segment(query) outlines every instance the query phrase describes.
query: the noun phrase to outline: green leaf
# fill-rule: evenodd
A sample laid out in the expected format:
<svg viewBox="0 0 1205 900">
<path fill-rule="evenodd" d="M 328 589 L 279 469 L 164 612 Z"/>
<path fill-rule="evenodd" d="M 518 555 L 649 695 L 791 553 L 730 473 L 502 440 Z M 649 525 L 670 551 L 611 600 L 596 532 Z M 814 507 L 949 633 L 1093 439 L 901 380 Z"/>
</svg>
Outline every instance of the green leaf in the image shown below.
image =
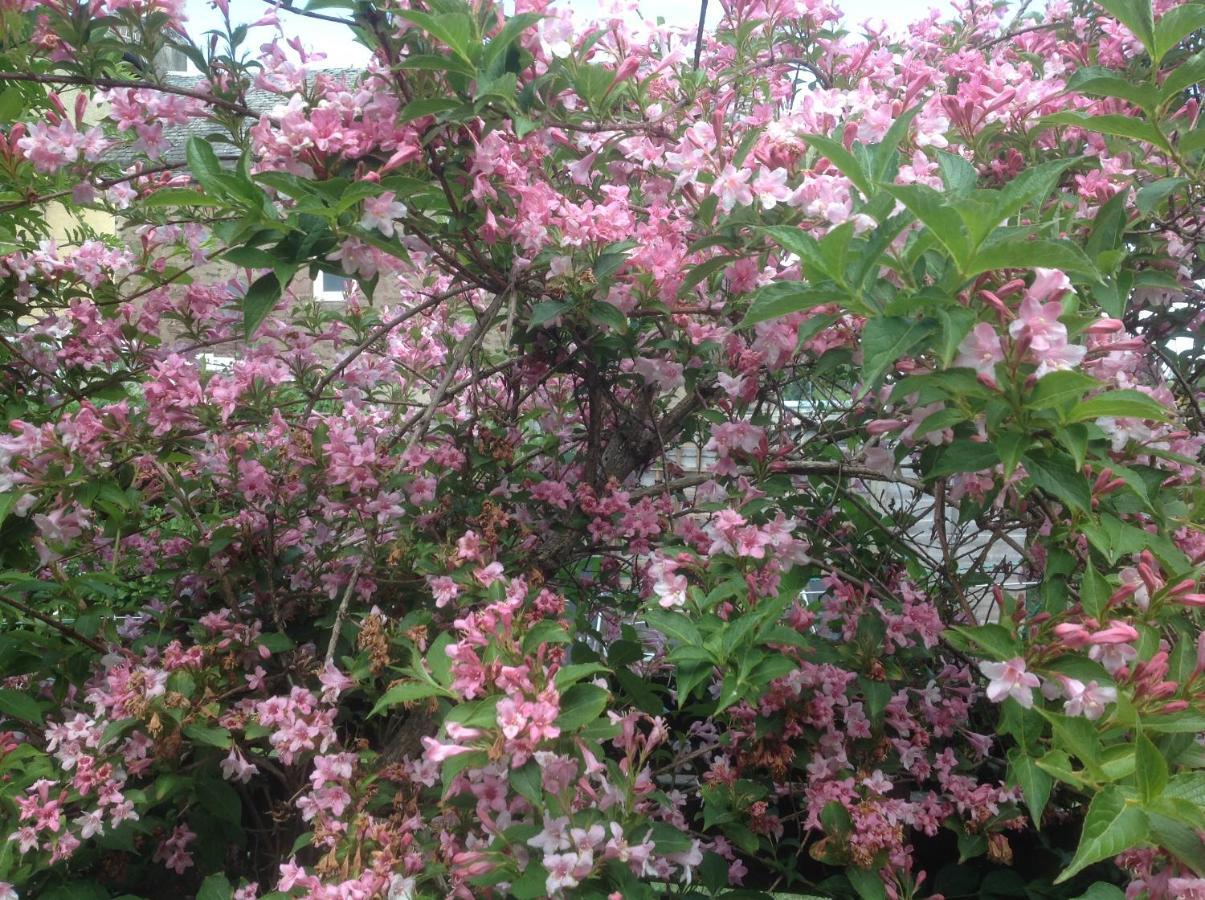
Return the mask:
<svg viewBox="0 0 1205 900">
<path fill-rule="evenodd" d="M 1149 831 L 1147 818 L 1141 809 L 1128 803 L 1117 786 L 1109 785 L 1093 798 L 1085 818 L 1079 844 L 1071 863 L 1055 880 L 1055 885 L 1064 882 L 1092 863 L 1115 856 L 1125 850 L 1136 846 L 1146 839 Z"/>
<path fill-rule="evenodd" d="M 1186 60 L 1170 72 L 1160 87 L 1160 97 L 1162 102 L 1166 102 L 1182 92 L 1205 79 L 1205 50 Z M 1185 146 L 1184 139 L 1187 132 L 1183 132 L 1179 140 L 1182 152 L 1191 152 L 1190 148 Z"/>
<path fill-rule="evenodd" d="M 1145 185 L 1137 192 L 1135 200 L 1138 210 L 1146 216 L 1156 210 L 1162 201 L 1171 194 L 1188 184 L 1187 179 L 1180 177 L 1160 179 Z"/>
<path fill-rule="evenodd" d="M 1103 417 L 1120 417 L 1160 421 L 1167 421 L 1169 413 L 1166 407 L 1149 396 L 1135 390 L 1124 389 L 1106 392 L 1079 403 L 1070 411 L 1068 419 L 1073 422 L 1088 421 Z"/>
<path fill-rule="evenodd" d="M 963 472 L 975 472 L 989 469 L 1000 463 L 1001 458 L 997 449 L 993 444 L 965 439 L 957 439 L 945 448 L 932 466 L 925 474 L 926 478 L 937 478 Z"/>
<path fill-rule="evenodd" d="M 591 321 L 604 326 L 616 332 L 623 333 L 627 331 L 628 323 L 627 316 L 617 307 L 613 304 L 605 301 L 596 301 L 589 306 L 588 315 Z"/>
<path fill-rule="evenodd" d="M 211 778 L 198 782 L 197 799 L 201 806 L 222 821 L 238 826 L 242 817 L 242 802 L 237 791 L 226 781 L 214 778 Z"/>
<path fill-rule="evenodd" d="M 1032 435 L 1026 432 L 1008 430 L 1001 433 L 994 442 L 1003 470 L 1003 475 L 1006 480 L 1012 476 L 1024 453 L 1028 451 L 1033 442 Z"/>
<path fill-rule="evenodd" d="M 1168 141 L 1155 125 L 1143 119 L 1122 115 L 1107 115 L 1091 116 L 1083 113 L 1067 111 L 1043 117 L 1040 122 L 1045 125 L 1068 125 L 1111 136 L 1122 137 L 1145 142 L 1163 149 L 1169 149 Z"/>
<path fill-rule="evenodd" d="M 1125 900 L 1125 893 L 1121 889 L 1114 885 L 1103 882 L 1097 882 L 1089 887 L 1087 891 L 1074 900 Z"/>
<path fill-rule="evenodd" d="M 1150 0 L 1097 0 L 1098 4 L 1106 10 L 1109 14 L 1127 27 L 1138 39 L 1152 57 L 1156 56 L 1155 28 Z"/>
<path fill-rule="evenodd" d="M 399 122 L 403 123 L 427 116 L 433 116 L 462 107 L 464 103 L 458 98 L 452 97 L 439 97 L 435 98 L 422 98 L 411 101 L 402 109 Z"/>
<path fill-rule="evenodd" d="M 953 195 L 965 195 L 974 189 L 978 181 L 978 174 L 973 165 L 962 157 L 945 151 L 938 151 L 938 161 L 942 179 L 947 191 Z"/>
<path fill-rule="evenodd" d="M 838 141 L 821 135 L 806 135 L 803 140 L 825 156 L 858 190 L 864 198 L 869 199 L 873 193 L 871 181 L 859 160 Z"/>
<path fill-rule="evenodd" d="M 965 223 L 956 210 L 946 204 L 940 193 L 924 185 L 909 185 L 887 186 L 883 188 L 912 212 L 949 251 L 960 271 L 964 270 L 969 262 L 972 250 Z"/>
<path fill-rule="evenodd" d="M 1090 771 L 1099 771 L 1101 758 L 1101 739 L 1094 725 L 1083 717 L 1071 717 L 1040 708 L 1039 713 L 1050 722 L 1058 745 L 1063 749 L 1081 760 Z"/>
<path fill-rule="evenodd" d="M 502 29 L 489 38 L 482 56 L 481 71 L 492 74 L 498 71 L 504 61 L 506 52 L 525 30 L 534 26 L 544 17 L 538 13 L 523 13 L 508 18 Z"/>
<path fill-rule="evenodd" d="M 568 310 L 568 305 L 561 302 L 542 302 L 533 305 L 529 323 L 530 327 L 534 328 L 543 326 Z"/>
<path fill-rule="evenodd" d="M 1139 794 L 1144 803 L 1150 803 L 1160 796 L 1169 780 L 1169 774 L 1167 762 L 1160 751 L 1146 735 L 1140 734 L 1135 743 L 1135 775 Z"/>
<path fill-rule="evenodd" d="M 472 65 L 470 46 L 473 39 L 474 25 L 471 17 L 464 13 L 448 13 L 436 15 L 418 11 L 405 9 L 396 11 L 396 15 L 413 23 L 447 46 L 461 59 Z M 472 73 L 476 74 L 475 67 Z"/>
<path fill-rule="evenodd" d="M 274 271 L 263 275 L 250 285 L 243 301 L 244 336 L 249 340 L 272 310 L 282 295 L 282 286 Z"/>
<path fill-rule="evenodd" d="M 185 737 L 198 743 L 222 749 L 228 749 L 231 745 L 231 736 L 229 730 L 223 727 L 193 723 L 183 727 L 182 731 Z"/>
<path fill-rule="evenodd" d="M 193 175 L 202 185 L 208 189 L 210 184 L 214 183 L 222 173 L 221 165 L 211 144 L 207 141 L 197 136 L 189 137 L 186 147 L 186 159 Z"/>
<path fill-rule="evenodd" d="M 597 719 L 605 709 L 609 699 L 609 693 L 596 685 L 577 683 L 561 696 L 560 714 L 556 720 L 557 727 L 561 729 L 562 733 L 575 731 Z"/>
<path fill-rule="evenodd" d="M 547 869 L 538 862 L 531 860 L 523 871 L 521 876 L 512 883 L 509 893 L 518 900 L 536 900 L 547 896 L 547 889 L 546 885 L 548 874 Z"/>
<path fill-rule="evenodd" d="M 861 342 L 863 360 L 862 371 L 863 387 L 865 391 L 873 390 L 879 384 L 887 370 L 901 358 L 911 352 L 933 332 L 934 326 L 931 321 L 884 316 L 877 316 L 867 321 L 863 328 Z"/>
<path fill-rule="evenodd" d="M 525 798 L 538 809 L 543 803 L 542 771 L 537 763 L 533 760 L 528 762 L 524 767 L 512 770 L 509 779 L 511 784 L 519 794 Z"/>
<path fill-rule="evenodd" d="M 975 626 L 953 626 L 947 630 L 945 634 L 947 641 L 957 647 L 976 647 L 984 651 L 995 661 L 1006 661 L 1019 656 L 1019 647 L 1016 637 L 1003 626 L 997 623 Z M 961 637 L 964 641 L 949 640 L 953 634 Z"/>
<path fill-rule="evenodd" d="M 1044 409 L 1061 407 L 1078 400 L 1087 392 L 1101 386 L 1100 382 L 1095 379 L 1074 370 L 1062 370 L 1049 373 L 1038 380 L 1033 391 L 1026 401 L 1026 405 L 1035 409 Z"/>
<path fill-rule="evenodd" d="M 1043 239 L 1005 238 L 986 243 L 976 252 L 963 274 L 969 277 L 985 272 L 1001 269 L 1013 269 L 1052 268 L 1100 279 L 1096 268 L 1080 248 L 1071 242 Z"/>
<path fill-rule="evenodd" d="M 1155 66 L 1159 65 L 1167 54 L 1185 38 L 1196 32 L 1205 30 L 1205 3 L 1197 2 L 1186 2 L 1181 5 L 1172 7 L 1165 12 L 1154 27 L 1153 48 L 1150 48 Z"/>
<path fill-rule="evenodd" d="M 225 875 L 220 873 L 208 876 L 201 885 L 196 896 L 196 900 L 229 900 L 233 895 L 233 887 Z"/>
<path fill-rule="evenodd" d="M 27 694 L 10 689 L 0 689 L 0 712 L 18 719 L 39 725 L 43 719 L 43 713 L 42 706 Z"/>
<path fill-rule="evenodd" d="M 569 686 L 585 678 L 610 671 L 600 663 L 579 663 L 561 667 L 554 677 L 554 684 L 557 689 L 562 692 Z"/>
<path fill-rule="evenodd" d="M 387 709 L 405 703 L 436 696 L 446 696 L 449 692 L 435 684 L 417 681 L 399 683 L 391 687 L 382 695 L 369 713 L 370 717 L 375 716 Z"/>
<path fill-rule="evenodd" d="M 1020 787 L 1035 826 L 1040 830 L 1042 815 L 1050 796 L 1054 781 L 1049 774 L 1038 767 L 1035 761 L 1017 747 L 1008 753 L 1009 762 L 1010 782 Z"/>
<path fill-rule="evenodd" d="M 1064 172 L 1079 162 L 1079 158 L 1074 157 L 1047 162 L 1026 169 L 999 191 L 992 222 L 993 227 L 1015 215 L 1024 207 L 1030 204 L 1041 204 L 1046 200 L 1059 182 Z"/>
<path fill-rule="evenodd" d="M 647 609 L 644 614 L 645 621 L 651 627 L 671 638 L 675 639 L 688 646 L 701 646 L 703 642 L 699 632 L 693 621 L 683 614 L 669 610 L 657 609 Z"/>
<path fill-rule="evenodd" d="M 1048 453 L 1039 453 L 1035 451 L 1021 457 L 1030 481 L 1041 490 L 1067 504 L 1070 508 L 1087 513 L 1091 504 L 1091 491 L 1087 481 L 1067 458 Z"/>
<path fill-rule="evenodd" d="M 846 876 L 861 900 L 886 900 L 886 893 L 883 881 L 877 871 L 850 867 L 845 870 Z"/>
<path fill-rule="evenodd" d="M 1120 98 L 1139 107 L 1148 112 L 1157 106 L 1158 100 L 1154 88 L 1131 79 L 1119 77 L 1113 70 L 1092 66 L 1078 69 L 1067 82 L 1067 92 L 1077 91 L 1091 96 Z"/>
<path fill-rule="evenodd" d="M 744 328 L 765 321 L 793 313 L 832 303 L 840 302 L 842 298 L 833 292 L 816 289 L 798 282 L 777 282 L 758 289 L 748 310 L 738 327 Z"/>
<path fill-rule="evenodd" d="M 1163 793 L 1166 797 L 1184 800 L 1195 805 L 1199 808 L 1205 809 L 1205 772 L 1186 772 L 1178 774 L 1169 780 Z"/>
<path fill-rule="evenodd" d="M 691 289 L 717 272 L 737 261 L 741 257 L 721 254 L 704 261 L 691 268 L 682 283 L 679 290 L 684 293 L 689 293 Z"/>
<path fill-rule="evenodd" d="M 1086 614 L 1093 618 L 1100 620 L 1112 592 L 1108 583 L 1092 566 L 1085 569 L 1080 588 L 1080 599 Z"/>
</svg>

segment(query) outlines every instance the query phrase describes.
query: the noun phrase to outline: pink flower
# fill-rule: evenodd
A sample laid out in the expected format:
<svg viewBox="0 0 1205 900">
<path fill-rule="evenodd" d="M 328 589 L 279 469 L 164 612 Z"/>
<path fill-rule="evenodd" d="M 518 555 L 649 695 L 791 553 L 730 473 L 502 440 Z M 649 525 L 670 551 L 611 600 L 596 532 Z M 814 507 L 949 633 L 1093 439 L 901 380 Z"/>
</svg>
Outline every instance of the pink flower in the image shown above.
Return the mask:
<svg viewBox="0 0 1205 900">
<path fill-rule="evenodd" d="M 990 679 L 986 692 L 988 699 L 995 703 L 1002 702 L 1005 697 L 1011 696 L 1024 708 L 1031 708 L 1033 703 L 1032 689 L 1039 686 L 1040 681 L 1037 676 L 1027 671 L 1025 660 L 1019 657 L 1005 662 L 980 662 L 979 667 L 981 672 Z"/>
<path fill-rule="evenodd" d="M 356 682 L 342 672 L 331 662 L 327 662 L 319 675 L 319 680 L 323 687 L 321 698 L 324 703 L 334 703 L 343 691 L 355 686 Z"/>
<path fill-rule="evenodd" d="M 424 757 L 431 762 L 440 763 L 454 756 L 469 752 L 473 752 L 473 748 L 439 743 L 436 739 L 424 736 L 422 742 L 425 749 Z"/>
<path fill-rule="evenodd" d="M 953 363 L 954 367 L 962 367 L 974 369 L 981 380 L 993 386 L 997 384 L 995 377 L 995 366 L 1004 359 L 1004 353 L 1000 337 L 990 323 L 978 323 L 959 346 L 959 352 Z"/>
<path fill-rule="evenodd" d="M 244 757 L 237 747 L 233 747 L 228 755 L 220 764 L 221 773 L 225 779 L 243 783 L 249 782 L 252 776 L 258 773 L 258 768 Z"/>
<path fill-rule="evenodd" d="M 1127 644 L 1137 640 L 1140 636 L 1136 629 L 1127 623 L 1118 621 L 1111 623 L 1108 627 L 1091 633 L 1089 639 L 1090 643 L 1098 645 L 1103 644 Z"/>
<path fill-rule="evenodd" d="M 712 187 L 712 193 L 719 198 L 719 207 L 723 212 L 728 213 L 737 205 L 751 205 L 754 199 L 754 193 L 749 184 L 750 174 L 746 169 L 738 170 L 728 163 L 717 177 Z"/>
<path fill-rule="evenodd" d="M 428 584 L 432 591 L 437 608 L 442 608 L 455 599 L 459 593 L 459 588 L 453 579 L 448 576 L 428 576 Z"/>
<path fill-rule="evenodd" d="M 503 576 L 504 571 L 503 566 L 500 562 L 495 561 L 484 567 L 478 569 L 474 572 L 474 576 L 484 587 L 488 587 Z"/>
<path fill-rule="evenodd" d="M 367 230 L 377 229 L 387 237 L 392 237 L 395 232 L 395 222 L 405 217 L 408 211 L 407 207 L 402 203 L 396 200 L 396 194 L 390 190 L 377 197 L 369 198 L 364 201 L 362 215 L 359 226 Z"/>
<path fill-rule="evenodd" d="M 1104 713 L 1107 705 L 1117 701 L 1117 689 L 1111 686 L 1100 686 L 1094 679 L 1086 685 L 1076 679 L 1063 676 L 1060 680 L 1067 699 L 1063 710 L 1069 716 L 1077 716 L 1081 715 L 1090 720 L 1099 719 Z"/>
</svg>

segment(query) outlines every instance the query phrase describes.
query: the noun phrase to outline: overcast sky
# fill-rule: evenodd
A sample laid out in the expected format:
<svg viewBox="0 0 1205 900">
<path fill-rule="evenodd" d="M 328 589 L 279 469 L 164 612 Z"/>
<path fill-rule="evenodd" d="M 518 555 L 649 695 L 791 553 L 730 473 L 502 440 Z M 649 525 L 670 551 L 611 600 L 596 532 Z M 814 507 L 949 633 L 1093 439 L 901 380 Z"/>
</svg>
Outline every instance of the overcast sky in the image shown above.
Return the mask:
<svg viewBox="0 0 1205 900">
<path fill-rule="evenodd" d="M 328 64 L 336 66 L 363 64 L 367 58 L 366 52 L 351 39 L 347 31 L 338 26 L 282 11 L 280 15 L 287 34 L 300 36 L 308 48 L 321 50 L 327 54 Z M 840 7 L 845 11 L 848 24 L 856 25 L 867 19 L 881 19 L 893 26 L 902 26 L 924 15 L 933 4 L 947 9 L 949 0 L 839 0 Z M 699 0 L 640 0 L 639 7 L 642 16 L 651 20 L 661 16 L 668 24 L 694 28 L 698 20 Z M 192 34 L 196 39 L 203 30 L 220 26 L 221 18 L 213 9 L 210 0 L 187 0 L 186 6 Z M 254 0 L 229 0 L 235 23 L 255 21 L 269 6 Z M 599 15 L 603 0 L 561 0 L 557 5 L 570 7 L 583 17 L 588 18 Z M 710 0 L 708 20 L 714 24 L 720 13 L 720 0 Z M 261 39 L 267 39 L 270 33 L 267 29 L 260 31 Z M 297 6 L 303 6 L 306 0 L 296 0 Z"/>
</svg>

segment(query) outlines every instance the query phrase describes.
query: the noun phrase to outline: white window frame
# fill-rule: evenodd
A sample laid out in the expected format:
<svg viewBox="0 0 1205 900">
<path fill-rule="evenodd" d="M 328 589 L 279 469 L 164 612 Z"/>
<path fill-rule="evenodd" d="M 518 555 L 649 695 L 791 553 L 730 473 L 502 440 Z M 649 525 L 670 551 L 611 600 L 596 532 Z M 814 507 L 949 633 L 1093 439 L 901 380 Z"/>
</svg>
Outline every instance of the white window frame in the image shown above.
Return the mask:
<svg viewBox="0 0 1205 900">
<path fill-rule="evenodd" d="M 344 303 L 346 299 L 345 289 L 341 289 L 336 291 L 327 290 L 322 287 L 324 276 L 330 273 L 319 271 L 313 281 L 313 296 L 315 301 L 322 303 Z M 344 278 L 346 283 L 352 281 L 348 276 L 337 276 Z"/>
</svg>

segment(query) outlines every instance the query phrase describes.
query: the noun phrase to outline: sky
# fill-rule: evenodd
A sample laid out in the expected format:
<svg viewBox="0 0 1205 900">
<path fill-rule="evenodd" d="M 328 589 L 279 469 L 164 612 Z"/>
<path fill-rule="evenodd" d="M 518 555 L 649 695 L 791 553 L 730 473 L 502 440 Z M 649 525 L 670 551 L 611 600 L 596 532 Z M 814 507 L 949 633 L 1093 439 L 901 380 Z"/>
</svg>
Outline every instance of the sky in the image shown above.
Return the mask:
<svg viewBox="0 0 1205 900">
<path fill-rule="evenodd" d="M 300 36 L 306 48 L 323 50 L 327 55 L 327 64 L 333 66 L 361 66 L 367 59 L 367 54 L 341 27 L 282 11 L 280 15 L 287 34 Z M 867 19 L 882 19 L 892 26 L 900 27 L 923 16 L 932 5 L 949 6 L 944 0 L 838 0 L 849 24 L 855 25 Z M 639 0 L 640 13 L 647 19 L 663 18 L 667 24 L 693 28 L 698 22 L 699 0 Z M 209 0 L 185 0 L 193 37 L 210 28 L 220 27 L 221 20 Z M 258 0 L 230 0 L 232 16 L 236 23 L 254 21 L 270 7 Z M 582 17 L 588 18 L 601 14 L 601 0 L 562 0 L 556 5 L 569 7 Z M 720 0 L 709 0 L 708 21 L 713 24 L 719 19 Z M 304 6 L 306 0 L 295 0 L 297 6 Z M 270 33 L 263 29 L 261 33 L 265 39 Z"/>
</svg>

